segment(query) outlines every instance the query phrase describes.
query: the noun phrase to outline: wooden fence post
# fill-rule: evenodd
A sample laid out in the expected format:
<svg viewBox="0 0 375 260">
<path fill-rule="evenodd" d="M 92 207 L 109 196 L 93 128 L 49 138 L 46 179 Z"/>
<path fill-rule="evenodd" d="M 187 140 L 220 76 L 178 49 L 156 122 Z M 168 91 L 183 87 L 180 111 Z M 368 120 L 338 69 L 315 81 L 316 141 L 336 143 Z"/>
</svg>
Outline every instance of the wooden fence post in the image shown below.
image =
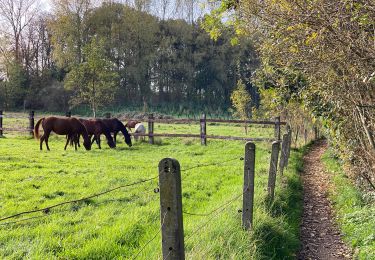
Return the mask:
<svg viewBox="0 0 375 260">
<path fill-rule="evenodd" d="M 3 137 L 3 112 L 4 111 L 0 110 L 0 137 Z"/>
<path fill-rule="evenodd" d="M 284 165 L 287 169 L 288 166 L 291 149 L 292 137 L 292 132 L 289 127 L 288 129 L 288 133 L 287 131 L 288 137 L 287 141 L 286 154 L 286 159 Z"/>
<path fill-rule="evenodd" d="M 107 112 L 106 114 L 105 112 L 105 117 L 106 119 L 110 119 L 111 117 L 111 113 Z"/>
<path fill-rule="evenodd" d="M 149 140 L 149 144 L 154 144 L 154 135 L 153 137 L 154 131 L 154 119 L 153 114 L 150 114 L 148 118 L 148 128 Z"/>
<path fill-rule="evenodd" d="M 280 175 L 283 175 L 283 171 L 285 166 L 285 163 L 287 159 L 287 155 L 288 139 L 288 134 L 284 134 L 283 137 L 282 141 L 281 156 L 280 154 L 279 169 Z"/>
<path fill-rule="evenodd" d="M 276 141 L 272 143 L 272 150 L 271 155 L 269 172 L 268 187 L 268 196 L 270 199 L 272 201 L 274 197 L 274 193 L 276 181 L 276 176 L 278 159 L 280 147 L 280 142 L 278 141 Z"/>
<path fill-rule="evenodd" d="M 201 118 L 200 121 L 200 129 L 201 141 L 201 145 L 207 145 L 206 130 L 206 115 L 207 114 L 203 113 Z"/>
<path fill-rule="evenodd" d="M 181 260 L 185 259 L 184 244 L 183 219 L 182 210 L 181 180 L 180 165 L 177 160 L 170 158 L 164 158 L 159 163 L 159 176 L 160 198 L 160 210 L 161 226 L 163 259 L 170 259 Z"/>
<path fill-rule="evenodd" d="M 32 138 L 33 136 L 34 138 L 34 111 L 30 111 L 29 114 L 29 132 Z"/>
<path fill-rule="evenodd" d="M 245 230 L 251 229 L 253 224 L 253 214 L 254 192 L 254 188 L 255 166 L 255 147 L 256 149 L 255 143 L 247 142 L 245 146 L 244 170 L 243 206 L 242 213 L 242 225 Z"/>
<path fill-rule="evenodd" d="M 66 113 L 66 117 L 71 117 L 71 111 L 67 111 Z"/>
<path fill-rule="evenodd" d="M 278 142 L 281 138 L 281 129 L 280 120 L 280 116 L 276 117 L 275 118 L 275 138 Z"/>
</svg>

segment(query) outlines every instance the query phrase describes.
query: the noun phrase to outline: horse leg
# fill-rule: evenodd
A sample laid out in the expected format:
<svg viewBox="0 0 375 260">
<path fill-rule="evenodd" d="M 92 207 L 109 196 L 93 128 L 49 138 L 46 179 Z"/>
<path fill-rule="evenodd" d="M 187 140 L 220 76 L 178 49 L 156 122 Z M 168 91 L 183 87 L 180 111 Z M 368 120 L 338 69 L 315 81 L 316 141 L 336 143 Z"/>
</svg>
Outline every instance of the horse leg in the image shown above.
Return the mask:
<svg viewBox="0 0 375 260">
<path fill-rule="evenodd" d="M 100 142 L 101 144 L 100 135 L 96 135 L 96 138 L 97 144 L 99 148 L 100 149 L 101 149 L 101 145 Z"/>
<path fill-rule="evenodd" d="M 42 150 L 43 140 L 44 142 L 45 136 L 44 134 L 43 134 L 40 139 L 40 150 Z"/>
<path fill-rule="evenodd" d="M 96 140 L 96 136 L 94 135 L 91 141 L 91 146 Z M 91 137 L 90 136 L 90 138 L 91 138 Z"/>
<path fill-rule="evenodd" d="M 71 143 L 72 146 L 72 139 L 71 135 L 67 135 L 66 144 L 64 148 L 65 151 L 69 143 Z"/>
<path fill-rule="evenodd" d="M 48 151 L 50 151 L 49 145 L 48 142 L 49 137 L 49 133 L 48 133 L 45 138 L 45 140 L 46 146 Z"/>
<path fill-rule="evenodd" d="M 116 145 L 116 137 L 118 132 L 114 132 L 114 142 Z"/>
<path fill-rule="evenodd" d="M 76 138 L 77 146 L 80 147 L 80 135 L 78 134 L 77 133 Z"/>
</svg>

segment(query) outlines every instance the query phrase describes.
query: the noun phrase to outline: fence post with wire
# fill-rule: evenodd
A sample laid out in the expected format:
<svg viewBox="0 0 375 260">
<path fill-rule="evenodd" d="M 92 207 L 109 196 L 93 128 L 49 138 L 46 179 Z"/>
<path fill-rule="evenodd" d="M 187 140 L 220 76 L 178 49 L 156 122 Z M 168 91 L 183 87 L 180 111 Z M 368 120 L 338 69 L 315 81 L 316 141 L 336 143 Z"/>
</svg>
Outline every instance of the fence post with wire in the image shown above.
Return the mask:
<svg viewBox="0 0 375 260">
<path fill-rule="evenodd" d="M 287 169 L 288 165 L 290 156 L 291 147 L 292 137 L 292 132 L 290 127 L 287 127 L 287 134 L 288 134 L 286 150 L 286 159 L 284 165 Z"/>
<path fill-rule="evenodd" d="M 244 169 L 244 183 L 243 198 L 242 221 L 242 225 L 245 230 L 252 228 L 253 222 L 253 215 L 254 193 L 254 188 L 255 166 L 255 147 L 256 149 L 255 143 L 247 142 L 245 146 Z"/>
<path fill-rule="evenodd" d="M 149 140 L 149 144 L 154 144 L 154 118 L 153 114 L 150 114 L 148 117 L 148 132 Z"/>
<path fill-rule="evenodd" d="M 3 112 L 4 111 L 0 110 L 0 137 L 3 137 Z"/>
<path fill-rule="evenodd" d="M 280 122 L 281 124 L 281 120 L 280 116 L 276 117 L 275 118 L 275 134 L 274 132 L 275 138 L 276 140 L 280 140 L 281 136 L 281 127 Z"/>
<path fill-rule="evenodd" d="M 201 118 L 200 121 L 200 131 L 201 141 L 201 145 L 207 145 L 207 140 L 206 133 L 207 135 L 206 128 L 206 115 L 207 114 L 203 113 Z"/>
<path fill-rule="evenodd" d="M 282 145 L 280 158 L 279 165 L 279 171 L 280 175 L 283 175 L 283 173 L 285 165 L 287 159 L 287 155 L 288 139 L 288 134 L 284 134 L 282 140 Z"/>
<path fill-rule="evenodd" d="M 29 114 L 29 132 L 32 138 L 33 136 L 34 138 L 34 111 L 30 111 Z"/>
<path fill-rule="evenodd" d="M 180 165 L 177 160 L 170 158 L 164 158 L 159 163 L 159 176 L 160 198 L 160 213 L 161 223 L 162 245 L 162 249 L 163 259 L 172 259 L 181 260 L 185 259 L 184 244 L 183 218 L 182 211 L 181 179 Z"/>
<path fill-rule="evenodd" d="M 272 148 L 271 155 L 269 172 L 268 185 L 268 196 L 271 202 L 273 200 L 274 196 L 276 180 L 276 176 L 278 159 L 280 147 L 280 142 L 278 141 L 276 141 L 272 143 Z"/>
</svg>

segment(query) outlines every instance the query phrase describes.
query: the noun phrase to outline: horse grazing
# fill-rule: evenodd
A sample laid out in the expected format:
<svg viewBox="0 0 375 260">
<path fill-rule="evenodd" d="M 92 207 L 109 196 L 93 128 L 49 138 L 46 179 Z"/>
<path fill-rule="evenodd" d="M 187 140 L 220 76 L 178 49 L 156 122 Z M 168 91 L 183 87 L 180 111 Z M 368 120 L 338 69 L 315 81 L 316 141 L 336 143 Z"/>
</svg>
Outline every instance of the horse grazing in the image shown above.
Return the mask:
<svg viewBox="0 0 375 260">
<path fill-rule="evenodd" d="M 139 121 L 135 120 L 131 120 L 129 121 L 125 124 L 125 128 L 126 126 L 131 132 L 131 128 L 135 128 L 137 124 L 142 123 Z"/>
<path fill-rule="evenodd" d="M 47 150 L 50 150 L 48 143 L 49 136 L 52 131 L 59 135 L 66 135 L 68 136 L 64 150 L 66 150 L 68 144 L 70 139 L 72 139 L 76 136 L 82 135 L 84 142 L 84 146 L 87 150 L 91 150 L 91 142 L 86 129 L 84 125 L 77 119 L 73 117 L 71 118 L 66 118 L 58 117 L 50 116 L 52 117 L 41 118 L 36 124 L 34 130 L 34 134 L 36 139 L 40 139 L 40 151 L 44 140 L 46 144 Z M 39 131 L 39 127 L 41 123 L 44 133 L 40 138 Z M 77 150 L 77 145 L 75 145 L 75 150 Z"/>
<path fill-rule="evenodd" d="M 121 121 L 116 118 L 112 118 L 110 119 L 101 119 L 102 122 L 108 127 L 110 132 L 113 133 L 114 133 L 114 141 L 116 144 L 116 137 L 118 133 L 119 132 L 121 131 L 124 137 L 126 143 L 130 148 L 132 145 L 131 138 L 126 128 Z"/>
<path fill-rule="evenodd" d="M 79 119 L 83 124 L 86 128 L 89 136 L 94 136 L 92 140 L 91 145 L 95 140 L 100 150 L 101 149 L 100 140 L 100 134 L 104 134 L 107 140 L 107 143 L 111 149 L 116 147 L 116 145 L 110 133 L 110 129 L 100 120 L 94 119 L 89 120 L 83 119 Z M 79 139 L 78 142 L 79 144 Z"/>
<path fill-rule="evenodd" d="M 146 129 L 144 125 L 141 123 L 137 123 L 139 124 L 136 124 L 134 133 L 137 134 L 144 134 L 146 133 Z M 139 140 L 137 139 L 140 137 L 141 140 L 144 140 L 144 136 L 136 136 L 136 135 L 134 136 L 135 140 Z"/>
</svg>

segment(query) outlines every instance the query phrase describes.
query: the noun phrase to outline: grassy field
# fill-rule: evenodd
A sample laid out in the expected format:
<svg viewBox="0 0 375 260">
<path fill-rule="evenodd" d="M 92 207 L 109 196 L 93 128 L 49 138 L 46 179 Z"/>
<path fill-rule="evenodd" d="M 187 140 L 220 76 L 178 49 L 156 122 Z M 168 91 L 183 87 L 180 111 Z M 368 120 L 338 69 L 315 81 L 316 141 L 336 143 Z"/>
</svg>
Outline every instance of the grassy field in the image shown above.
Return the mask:
<svg viewBox="0 0 375 260">
<path fill-rule="evenodd" d="M 363 193 L 359 191 L 351 181 L 347 178 L 338 161 L 330 150 L 327 150 L 322 159 L 327 169 L 333 176 L 333 184 L 330 195 L 337 215 L 337 219 L 342 231 L 343 231 L 346 242 L 351 245 L 354 250 L 354 258 L 366 260 L 369 259 L 375 259 L 375 217 L 375 209 L 373 201 L 369 201 Z"/>
<path fill-rule="evenodd" d="M 200 214 L 210 212 L 242 192 L 243 172 L 243 162 L 239 159 L 244 153 L 244 142 L 209 140 L 207 147 L 201 146 L 198 139 L 158 139 L 155 146 L 141 141 L 129 148 L 122 141 L 114 151 L 105 146 L 100 150 L 94 145 L 91 151 L 69 149 L 64 151 L 64 137 L 51 136 L 50 143 L 51 152 L 39 151 L 38 141 L 12 134 L 0 139 L 0 218 L 23 211 L 43 208 L 57 203 L 80 198 L 118 186 L 157 176 L 157 165 L 162 158 L 173 157 L 180 161 L 182 170 L 201 164 L 216 164 L 210 166 L 200 167 L 182 172 L 183 211 Z M 0 222 L 0 258 L 18 259 L 22 258 L 41 259 L 57 258 L 62 259 L 131 259 L 138 254 L 138 259 L 161 259 L 159 194 L 153 192 L 157 185 L 157 180 L 118 190 L 102 196 L 52 209 L 47 213 L 36 213 Z M 266 190 L 270 152 L 270 143 L 257 143 L 254 229 L 250 233 L 241 229 L 241 215 L 242 199 L 236 200 L 222 211 L 206 217 L 184 214 L 184 226 L 186 255 L 188 259 L 294 259 L 298 246 L 299 224 L 302 207 L 301 200 L 301 186 L 298 171 L 302 166 L 301 151 L 292 151 L 290 166 L 282 179 L 278 178 L 274 204 L 270 205 L 266 199 Z M 156 132 L 197 133 L 198 125 L 155 125 Z M 224 125 L 207 126 L 209 133 L 224 135 L 244 135 L 243 128 Z M 272 137 L 273 128 L 251 128 L 250 137 Z M 145 246 L 155 235 L 156 239 Z"/>
</svg>

